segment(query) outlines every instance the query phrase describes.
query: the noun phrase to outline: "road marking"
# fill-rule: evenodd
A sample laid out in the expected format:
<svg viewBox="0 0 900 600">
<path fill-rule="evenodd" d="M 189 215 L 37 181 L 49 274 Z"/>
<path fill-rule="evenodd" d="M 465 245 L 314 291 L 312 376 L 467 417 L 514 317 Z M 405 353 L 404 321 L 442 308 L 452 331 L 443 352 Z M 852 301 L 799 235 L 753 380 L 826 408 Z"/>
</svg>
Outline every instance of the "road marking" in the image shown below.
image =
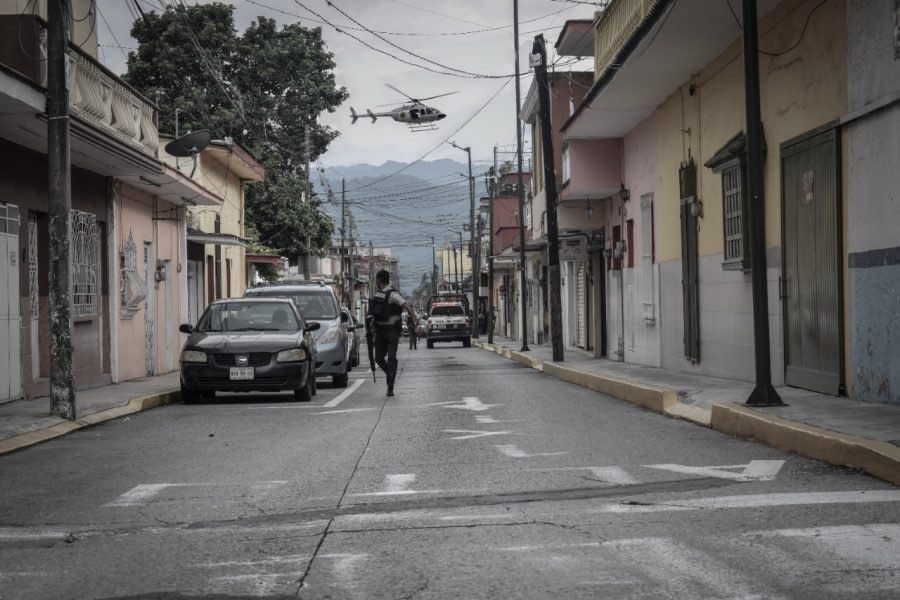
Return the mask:
<svg viewBox="0 0 900 600">
<path fill-rule="evenodd" d="M 368 379 L 359 379 L 339 395 L 322 406 L 325 408 L 333 408 L 337 406 L 357 390 Z"/>
<path fill-rule="evenodd" d="M 361 412 L 377 410 L 374 406 L 370 408 L 359 408 L 343 409 L 328 411 L 324 411 L 312 413 L 314 415 L 322 415 L 343 414 Z"/>
<path fill-rule="evenodd" d="M 461 402 L 444 402 L 428 404 L 424 406 L 440 406 L 446 408 L 465 410 L 476 412 L 481 412 L 486 411 L 495 406 L 503 406 L 500 404 L 483 404 L 478 397 L 464 397 Z"/>
<path fill-rule="evenodd" d="M 712 509 L 734 509 L 791 506 L 841 504 L 859 504 L 900 502 L 900 490 L 872 490 L 865 491 L 755 494 L 680 500 L 674 500 L 670 503 L 665 502 L 641 504 L 606 504 L 588 511 L 591 513 L 647 513 Z"/>
<path fill-rule="evenodd" d="M 64 540 L 68 538 L 70 534 L 68 531 L 56 528 L 36 527 L 0 527 L 0 542 L 21 542 L 36 541 L 59 540 Z"/>
<path fill-rule="evenodd" d="M 409 491 L 412 484 L 416 480 L 416 475 L 412 473 L 407 474 L 388 474 L 385 478 L 385 492 L 394 492 Z"/>
<path fill-rule="evenodd" d="M 132 488 L 114 500 L 104 505 L 106 507 L 123 507 L 138 506 L 142 505 L 159 494 L 163 490 L 167 488 L 180 486 L 185 484 L 167 483 L 159 483 L 157 484 L 140 484 Z"/>
<path fill-rule="evenodd" d="M 585 467 L 570 467 L 548 468 L 542 468 L 528 469 L 532 471 L 589 471 L 595 479 L 615 485 L 631 485 L 640 483 L 623 468 L 616 466 L 597 467 L 593 466 Z"/>
<path fill-rule="evenodd" d="M 781 460 L 752 460 L 748 464 L 698 467 L 674 464 L 664 464 L 644 465 L 649 468 L 672 471 L 679 473 L 726 479 L 737 481 L 770 481 L 776 478 L 785 461 Z"/>
<path fill-rule="evenodd" d="M 560 452 L 547 452 L 530 454 L 523 451 L 513 444 L 507 445 L 495 445 L 495 447 L 498 451 L 507 456 L 513 458 L 521 458 L 542 457 L 566 455 L 569 453 L 564 451 Z"/>
<path fill-rule="evenodd" d="M 479 431 L 471 430 L 449 429 L 444 429 L 444 433 L 460 434 L 458 436 L 447 438 L 453 440 L 464 440 L 501 435 L 510 435 L 513 433 L 509 431 Z"/>
<path fill-rule="evenodd" d="M 475 419 L 478 424 L 489 424 L 510 423 L 514 423 L 521 422 L 521 420 L 498 420 L 489 415 L 476 415 Z"/>
</svg>

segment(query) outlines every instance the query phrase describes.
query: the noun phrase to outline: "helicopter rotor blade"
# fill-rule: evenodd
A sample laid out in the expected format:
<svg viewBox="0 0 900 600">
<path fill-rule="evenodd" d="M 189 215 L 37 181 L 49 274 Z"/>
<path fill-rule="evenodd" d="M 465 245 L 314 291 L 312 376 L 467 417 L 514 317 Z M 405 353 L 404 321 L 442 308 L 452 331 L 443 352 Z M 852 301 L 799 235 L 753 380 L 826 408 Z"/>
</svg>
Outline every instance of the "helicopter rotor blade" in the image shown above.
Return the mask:
<svg viewBox="0 0 900 600">
<path fill-rule="evenodd" d="M 410 101 L 417 102 L 418 100 L 414 98 L 413 98 L 393 85 L 389 83 L 384 84 L 394 91 L 409 99 Z"/>
<path fill-rule="evenodd" d="M 420 99 L 419 101 L 421 102 L 430 100 L 455 94 L 459 93 L 458 91 L 454 91 L 454 92 L 445 93 L 425 98 Z"/>
</svg>

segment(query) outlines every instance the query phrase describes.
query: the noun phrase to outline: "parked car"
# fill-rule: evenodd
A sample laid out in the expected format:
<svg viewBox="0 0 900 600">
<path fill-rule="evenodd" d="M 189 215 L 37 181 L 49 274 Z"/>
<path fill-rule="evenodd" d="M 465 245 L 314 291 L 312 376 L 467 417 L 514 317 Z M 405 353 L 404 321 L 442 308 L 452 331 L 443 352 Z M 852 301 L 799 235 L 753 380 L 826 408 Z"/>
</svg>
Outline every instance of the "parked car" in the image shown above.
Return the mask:
<svg viewBox="0 0 900 600">
<path fill-rule="evenodd" d="M 467 349 L 471 344 L 470 329 L 471 323 L 467 314 L 466 306 L 462 302 L 454 300 L 450 301 L 440 301 L 436 300 L 430 304 L 430 310 L 426 325 L 427 330 L 426 335 L 427 347 L 433 350 L 435 342 L 445 342 L 460 341 Z"/>
<path fill-rule="evenodd" d="M 235 392 L 292 390 L 297 400 L 307 402 L 316 392 L 315 385 L 316 365 L 314 332 L 322 326 L 316 322 L 306 322 L 290 300 L 275 298 L 219 300 L 209 305 L 195 326 L 183 323 L 179 330 L 189 335 L 181 353 L 180 364 L 181 397 L 185 403 L 214 399 L 216 392 L 224 391 Z"/>
<path fill-rule="evenodd" d="M 349 363 L 351 368 L 357 367 L 360 363 L 360 330 L 364 328 L 363 324 L 359 323 L 349 310 L 342 308 L 349 316 L 348 327 L 348 334 L 351 341 L 349 351 Z"/>
<path fill-rule="evenodd" d="M 316 373 L 318 377 L 331 376 L 334 387 L 346 387 L 348 383 L 349 361 L 349 345 L 351 341 L 348 335 L 349 315 L 342 313 L 333 290 L 322 282 L 279 282 L 248 289 L 245 293 L 246 298 L 269 297 L 282 297 L 291 299 L 306 321 L 320 323 L 320 329 L 315 332 L 317 349 Z"/>
</svg>

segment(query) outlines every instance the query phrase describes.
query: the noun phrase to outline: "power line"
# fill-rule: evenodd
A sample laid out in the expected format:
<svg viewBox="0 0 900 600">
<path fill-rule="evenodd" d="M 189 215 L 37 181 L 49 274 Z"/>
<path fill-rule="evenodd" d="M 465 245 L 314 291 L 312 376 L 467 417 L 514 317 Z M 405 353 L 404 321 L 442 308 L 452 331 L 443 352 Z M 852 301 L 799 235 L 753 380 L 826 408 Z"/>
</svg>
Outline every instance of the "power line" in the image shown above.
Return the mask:
<svg viewBox="0 0 900 600">
<path fill-rule="evenodd" d="M 808 27 L 812 17 L 819 8 L 826 4 L 828 0 L 823 0 L 811 9 L 806 18 L 803 27 L 799 36 L 795 43 L 783 51 L 777 52 L 770 52 L 760 49 L 758 53 L 771 57 L 780 57 L 792 51 L 798 47 L 804 38 Z M 730 0 L 725 0 L 732 15 L 739 28 L 743 31 L 743 25 L 735 10 L 732 5 Z"/>
</svg>

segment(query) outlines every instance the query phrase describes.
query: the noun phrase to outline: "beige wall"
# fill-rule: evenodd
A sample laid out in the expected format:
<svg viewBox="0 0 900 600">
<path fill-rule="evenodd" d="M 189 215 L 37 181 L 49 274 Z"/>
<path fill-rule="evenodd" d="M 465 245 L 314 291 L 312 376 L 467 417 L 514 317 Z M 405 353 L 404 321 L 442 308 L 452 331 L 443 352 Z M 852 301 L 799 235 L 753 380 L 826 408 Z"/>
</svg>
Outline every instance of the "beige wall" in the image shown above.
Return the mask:
<svg viewBox="0 0 900 600">
<path fill-rule="evenodd" d="M 659 167 L 657 191 L 657 253 L 659 262 L 681 258 L 678 192 L 678 167 L 689 153 L 698 164 L 698 192 L 704 211 L 699 233 L 699 249 L 701 257 L 723 253 L 722 197 L 721 176 L 702 166 L 726 141 L 745 128 L 743 70 L 741 40 L 736 40 L 730 48 L 679 89 L 659 107 Z M 767 246 L 779 246 L 781 242 L 780 146 L 783 142 L 840 117 L 847 109 L 846 30 L 844 1 L 838 0 L 826 3 L 815 14 L 798 49 L 780 57 L 760 56 L 761 107 L 767 147 L 764 175 L 765 179 Z M 760 22 L 760 48 L 769 51 L 785 49 L 795 42 L 817 0 L 786 0 Z M 695 86 L 694 94 L 689 93 L 691 83 Z M 683 129 L 691 132 L 682 136 Z"/>
<path fill-rule="evenodd" d="M 73 10 L 73 15 L 71 35 L 71 41 L 92 57 L 97 59 L 97 22 L 98 16 L 95 10 L 92 10 L 93 0 L 70 0 Z M 0 0 L 0 14 L 24 14 L 29 13 L 34 14 L 46 20 L 47 14 L 47 0 L 38 0 L 35 4 L 34 0 Z"/>
</svg>

